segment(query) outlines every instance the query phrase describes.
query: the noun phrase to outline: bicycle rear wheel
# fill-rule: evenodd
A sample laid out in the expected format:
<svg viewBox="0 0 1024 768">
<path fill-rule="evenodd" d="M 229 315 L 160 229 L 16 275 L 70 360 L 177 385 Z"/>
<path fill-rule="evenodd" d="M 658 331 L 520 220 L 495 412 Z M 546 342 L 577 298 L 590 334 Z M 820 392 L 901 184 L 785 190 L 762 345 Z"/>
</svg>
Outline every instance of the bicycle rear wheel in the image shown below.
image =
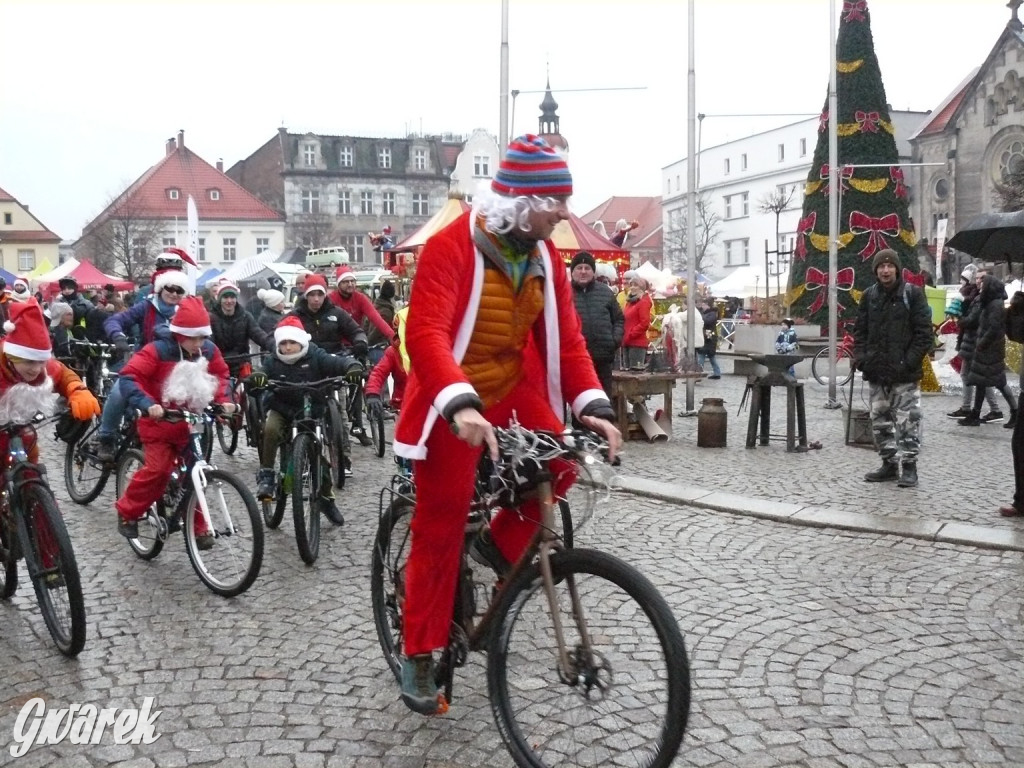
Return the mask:
<svg viewBox="0 0 1024 768">
<path fill-rule="evenodd" d="M 263 559 L 264 531 L 255 499 L 241 480 L 223 470 L 205 469 L 207 487 L 204 491 L 213 525 L 214 547 L 205 550 L 199 549 L 196 533 L 197 522 L 202 515 L 197 496 L 197 489 L 193 488 L 183 516 L 186 551 L 194 569 L 202 582 L 212 591 L 221 596 L 232 597 L 246 591 L 258 576 Z"/>
<path fill-rule="evenodd" d="M 837 348 L 836 363 L 836 386 L 843 386 L 848 383 L 853 375 L 852 357 L 850 352 L 841 346 Z M 812 360 L 812 375 L 819 384 L 827 385 L 829 381 L 829 351 L 827 347 L 818 351 Z"/>
<path fill-rule="evenodd" d="M 325 439 L 327 443 L 331 466 L 331 478 L 336 488 L 344 488 L 346 479 L 345 469 L 348 458 L 347 441 L 345 421 L 342 415 L 340 406 L 337 401 L 332 398 L 328 401 Z"/>
<path fill-rule="evenodd" d="M 9 516 L 9 511 L 5 510 L 0 516 L 0 599 L 8 599 L 16 592 L 18 573 L 16 543 L 16 533 L 12 526 L 12 521 Z"/>
<path fill-rule="evenodd" d="M 167 532 L 166 524 L 156 512 L 155 505 L 137 523 L 139 536 L 128 540 L 129 545 L 137 556 L 144 560 L 152 560 L 161 553 Z M 138 449 L 129 449 L 123 453 L 118 462 L 115 480 L 116 495 L 120 499 L 134 474 L 144 465 L 144 453 Z"/>
<path fill-rule="evenodd" d="M 404 585 L 406 564 L 411 544 L 410 526 L 413 510 L 412 503 L 404 499 L 396 499 L 385 511 L 380 518 L 371 559 L 371 599 L 373 616 L 379 642 L 386 661 L 396 678 L 400 682 L 402 643 L 402 611 L 405 595 Z"/>
<path fill-rule="evenodd" d="M 554 651 L 557 647 L 549 603 L 537 562 L 511 583 L 496 612 L 497 626 L 492 630 L 487 665 L 489 697 L 499 731 L 517 765 L 538 768 L 557 765 L 606 765 L 666 768 L 679 751 L 687 721 L 690 695 L 689 669 L 683 638 L 667 604 L 646 577 L 616 558 L 598 551 L 577 549 L 551 555 L 556 600 L 570 662 L 568 670 L 562 671 Z M 570 599 L 574 589 L 581 611 L 577 616 Z M 591 642 L 585 649 L 581 621 Z"/>
<path fill-rule="evenodd" d="M 292 452 L 293 477 L 292 488 L 292 507 L 296 539 L 301 560 L 311 566 L 318 557 L 320 538 L 320 512 L 316 505 L 320 495 L 320 465 L 321 457 L 319 448 L 310 434 L 300 434 L 296 439 Z"/>
<path fill-rule="evenodd" d="M 70 539 L 52 491 L 40 482 L 30 481 L 21 488 L 21 500 L 25 536 L 22 541 L 27 569 L 35 590 L 37 601 L 50 634 L 61 653 L 70 657 L 76 656 L 84 646 L 86 638 L 86 623 L 85 608 L 79 574 Z"/>
<path fill-rule="evenodd" d="M 64 481 L 70 497 L 76 503 L 85 505 L 94 501 L 103 490 L 111 473 L 110 466 L 97 459 L 91 444 L 96 437 L 99 426 L 99 419 L 94 419 L 93 423 L 81 437 L 66 446 L 64 466 Z"/>
<path fill-rule="evenodd" d="M 280 526 L 290 495 L 291 484 L 290 483 L 291 477 L 288 471 L 291 453 L 290 448 L 286 445 L 281 445 L 278 452 L 279 460 L 279 470 L 277 474 L 277 482 L 275 488 L 275 498 L 271 501 L 261 501 L 264 521 L 268 528 L 275 529 Z"/>
</svg>

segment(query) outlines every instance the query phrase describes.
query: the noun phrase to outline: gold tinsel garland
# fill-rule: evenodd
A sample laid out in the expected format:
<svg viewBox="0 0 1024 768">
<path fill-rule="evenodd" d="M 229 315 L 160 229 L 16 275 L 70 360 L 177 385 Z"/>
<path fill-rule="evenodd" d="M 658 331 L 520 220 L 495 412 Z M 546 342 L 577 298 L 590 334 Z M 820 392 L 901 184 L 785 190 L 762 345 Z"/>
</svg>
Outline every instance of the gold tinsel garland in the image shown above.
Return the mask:
<svg viewBox="0 0 1024 768">
<path fill-rule="evenodd" d="M 920 386 L 921 392 L 932 393 L 941 392 L 941 387 L 935 374 L 931 359 L 926 355 L 923 361 L 923 375 Z"/>
<path fill-rule="evenodd" d="M 860 132 L 864 129 L 857 121 L 852 123 L 840 123 L 837 127 L 837 136 L 848 137 Z M 876 124 L 890 134 L 894 135 L 894 128 L 891 122 L 880 120 Z"/>
<path fill-rule="evenodd" d="M 889 179 L 882 178 L 871 180 L 864 180 L 851 178 L 849 181 L 850 186 L 861 192 L 874 194 L 880 192 L 885 189 L 889 182 Z"/>
<path fill-rule="evenodd" d="M 863 58 L 848 62 L 837 62 L 837 71 L 841 73 L 846 74 L 854 72 L 864 64 Z"/>
<path fill-rule="evenodd" d="M 1007 368 L 1011 373 L 1017 374 L 1021 369 L 1022 355 L 1024 348 L 1021 344 L 1008 340 L 1006 341 L 1005 360 Z"/>
</svg>

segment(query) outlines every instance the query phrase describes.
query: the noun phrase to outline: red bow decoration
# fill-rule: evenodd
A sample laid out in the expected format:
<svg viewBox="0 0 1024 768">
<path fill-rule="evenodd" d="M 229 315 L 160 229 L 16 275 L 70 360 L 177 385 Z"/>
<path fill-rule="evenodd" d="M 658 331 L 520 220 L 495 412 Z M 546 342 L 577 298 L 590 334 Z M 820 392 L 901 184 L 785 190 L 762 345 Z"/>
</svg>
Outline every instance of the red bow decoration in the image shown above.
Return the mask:
<svg viewBox="0 0 1024 768">
<path fill-rule="evenodd" d="M 866 132 L 877 133 L 879 129 L 878 124 L 880 120 L 880 115 L 878 111 L 865 112 L 858 109 L 855 113 L 855 119 L 859 126 L 861 132 Z"/>
<path fill-rule="evenodd" d="M 827 108 L 822 111 L 822 112 L 819 118 L 819 124 L 818 129 L 819 133 L 824 132 L 827 130 L 829 116 L 829 112 Z"/>
<path fill-rule="evenodd" d="M 926 277 L 923 272 L 915 274 L 906 268 L 902 268 L 902 278 L 905 283 L 909 283 L 924 288 L 926 283 Z"/>
<path fill-rule="evenodd" d="M 907 198 L 907 189 L 904 182 L 904 174 L 901 168 L 897 166 L 890 166 L 890 176 L 895 185 L 894 193 L 898 197 L 903 198 Z"/>
<path fill-rule="evenodd" d="M 849 188 L 845 181 L 853 177 L 854 169 L 852 166 L 841 166 L 839 174 L 839 182 L 840 192 Z M 823 194 L 827 195 L 829 192 L 829 187 L 827 183 L 829 176 L 830 168 L 829 164 L 823 164 L 820 171 L 820 178 L 826 182 L 823 188 Z"/>
<path fill-rule="evenodd" d="M 847 22 L 856 21 L 866 21 L 867 4 L 866 0 L 844 0 L 842 15 L 842 20 Z"/>
<path fill-rule="evenodd" d="M 828 288 L 828 273 L 813 267 L 808 267 L 805 277 L 806 290 L 814 291 Z M 836 277 L 837 290 L 850 291 L 855 283 L 855 272 L 853 267 L 848 267 L 838 271 Z M 820 290 L 815 299 L 808 310 L 808 314 L 815 314 L 824 304 L 827 297 L 827 290 Z M 837 302 L 838 312 L 843 312 L 844 306 Z"/>
<path fill-rule="evenodd" d="M 812 234 L 816 223 L 816 212 L 812 211 L 809 215 L 801 219 L 798 224 L 798 239 L 795 250 L 795 258 L 801 260 L 805 259 L 807 255 L 807 250 L 804 236 Z"/>
<path fill-rule="evenodd" d="M 850 214 L 849 229 L 852 234 L 857 235 L 868 233 L 870 237 L 865 247 L 860 253 L 864 260 L 871 259 L 878 250 L 888 247 L 888 244 L 883 235 L 887 234 L 893 236 L 899 235 L 900 229 L 900 220 L 897 214 L 893 213 L 880 218 L 874 218 L 857 210 Z"/>
</svg>

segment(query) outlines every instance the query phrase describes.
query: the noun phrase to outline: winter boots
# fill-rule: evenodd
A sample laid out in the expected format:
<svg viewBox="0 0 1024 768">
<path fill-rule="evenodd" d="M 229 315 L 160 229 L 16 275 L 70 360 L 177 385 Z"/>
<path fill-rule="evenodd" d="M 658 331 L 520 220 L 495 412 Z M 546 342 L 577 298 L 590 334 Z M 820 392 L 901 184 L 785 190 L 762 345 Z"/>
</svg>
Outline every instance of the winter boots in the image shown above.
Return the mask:
<svg viewBox="0 0 1024 768">
<path fill-rule="evenodd" d="M 916 462 L 908 461 L 902 462 L 902 471 L 896 485 L 902 488 L 907 488 L 916 487 L 918 483 L 918 478 L 917 473 Z"/>
<path fill-rule="evenodd" d="M 898 465 L 883 458 L 883 463 L 880 468 L 872 472 L 867 473 L 864 477 L 865 481 L 870 482 L 883 482 L 897 479 L 899 475 Z"/>
</svg>

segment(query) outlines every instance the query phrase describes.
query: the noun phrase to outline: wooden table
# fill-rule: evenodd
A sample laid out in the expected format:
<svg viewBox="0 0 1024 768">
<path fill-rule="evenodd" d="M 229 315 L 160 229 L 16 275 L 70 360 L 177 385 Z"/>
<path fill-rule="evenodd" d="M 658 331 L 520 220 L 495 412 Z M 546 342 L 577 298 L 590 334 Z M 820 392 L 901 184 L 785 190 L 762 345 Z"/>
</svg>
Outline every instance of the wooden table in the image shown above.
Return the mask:
<svg viewBox="0 0 1024 768">
<path fill-rule="evenodd" d="M 672 399 L 673 390 L 678 380 L 703 378 L 705 374 L 697 373 L 651 372 L 641 371 L 615 370 L 612 375 L 612 404 L 616 410 L 618 426 L 625 440 L 630 438 L 629 421 L 630 401 L 649 395 L 662 395 L 664 399 L 663 414 L 660 425 L 666 432 L 671 433 L 671 420 L 673 412 Z"/>
</svg>

